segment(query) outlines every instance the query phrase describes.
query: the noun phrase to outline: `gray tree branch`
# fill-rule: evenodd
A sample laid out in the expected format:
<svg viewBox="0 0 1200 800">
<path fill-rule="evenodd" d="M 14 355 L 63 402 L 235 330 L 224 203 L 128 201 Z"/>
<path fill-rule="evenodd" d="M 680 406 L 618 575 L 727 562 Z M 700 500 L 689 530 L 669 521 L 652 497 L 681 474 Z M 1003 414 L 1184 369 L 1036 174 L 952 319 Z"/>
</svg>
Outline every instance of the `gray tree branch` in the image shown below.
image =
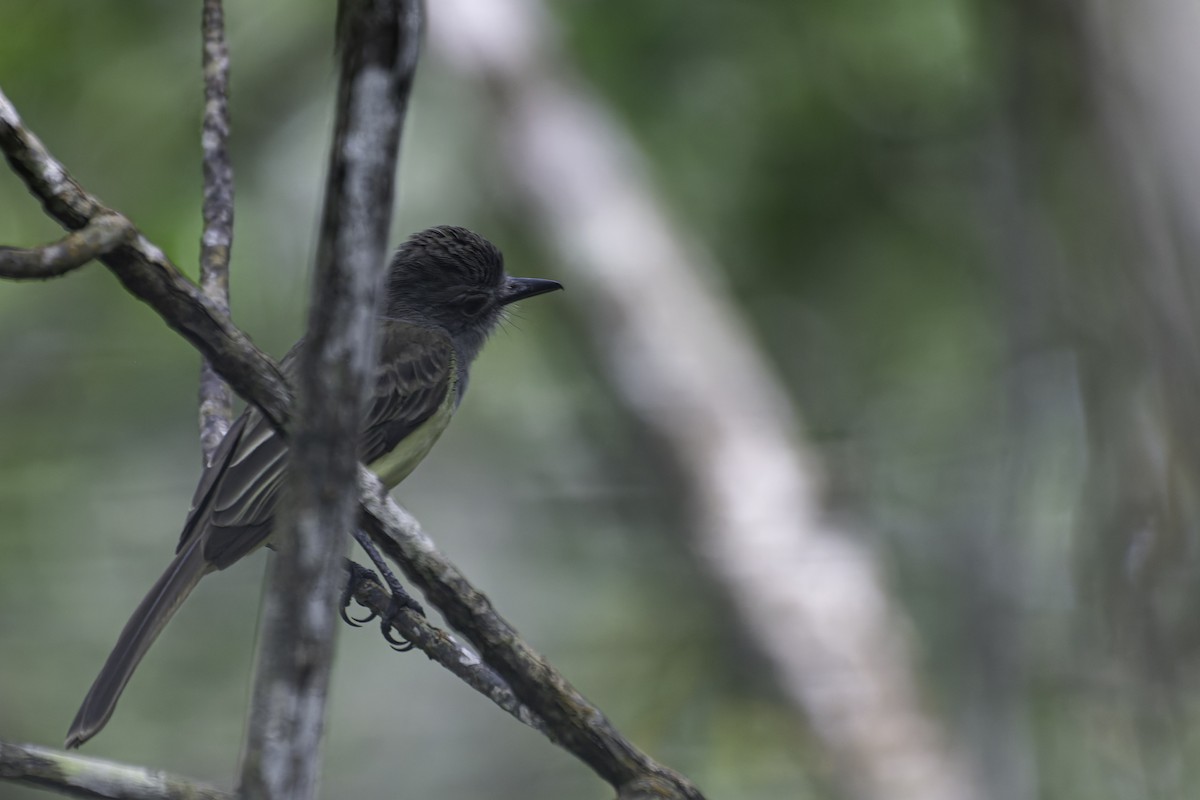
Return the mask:
<svg viewBox="0 0 1200 800">
<path fill-rule="evenodd" d="M 550 739 L 579 758 L 622 795 L 631 785 L 661 787 L 660 797 L 681 800 L 701 800 L 703 794 L 685 777 L 654 761 L 622 735 L 609 720 L 538 653 L 520 638 L 515 629 L 494 609 L 490 602 L 436 547 L 415 518 L 391 500 L 379 479 L 366 468 L 359 467 L 360 499 L 364 508 L 363 523 L 372 538 L 457 630 L 477 648 L 485 661 L 508 683 L 519 700 L 545 722 Z"/>
<path fill-rule="evenodd" d="M 217 310 L 229 314 L 229 270 L 233 233 L 234 203 L 234 177 L 227 147 L 230 129 L 228 104 L 229 78 L 229 59 L 221 0 L 204 0 L 202 13 L 203 71 L 205 86 L 205 103 L 202 132 L 204 191 L 202 210 L 203 222 L 200 257 L 200 289 Z M 205 358 L 201 365 L 199 384 L 199 418 L 202 455 L 205 466 L 209 465 L 214 452 L 230 426 L 232 415 L 232 392 Z"/>
<path fill-rule="evenodd" d="M 246 743 L 243 754 L 239 794 L 248 798 L 302 800 L 316 796 L 321 763 L 320 753 L 338 617 L 335 611 L 339 592 L 340 560 L 348 545 L 342 533 L 356 525 L 357 441 L 376 360 L 375 331 L 387 253 L 397 156 L 420 38 L 418 0 L 341 0 L 337 40 L 341 63 L 337 106 L 307 332 L 298 367 L 298 415 L 292 429 L 284 502 L 280 506 L 273 535 L 275 546 L 264 597 L 258 657 Z"/>
</svg>

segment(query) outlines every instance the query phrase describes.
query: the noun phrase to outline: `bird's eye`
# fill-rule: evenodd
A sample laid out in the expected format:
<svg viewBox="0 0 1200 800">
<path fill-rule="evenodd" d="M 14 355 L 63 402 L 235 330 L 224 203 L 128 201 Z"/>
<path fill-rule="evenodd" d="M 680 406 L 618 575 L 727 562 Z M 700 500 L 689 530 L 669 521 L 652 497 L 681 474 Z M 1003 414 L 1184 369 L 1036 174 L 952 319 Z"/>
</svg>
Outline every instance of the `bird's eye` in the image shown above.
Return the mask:
<svg viewBox="0 0 1200 800">
<path fill-rule="evenodd" d="M 468 294 L 461 298 L 459 304 L 463 312 L 471 316 L 477 315 L 484 311 L 488 305 L 488 299 L 485 295 L 479 294 Z"/>
</svg>

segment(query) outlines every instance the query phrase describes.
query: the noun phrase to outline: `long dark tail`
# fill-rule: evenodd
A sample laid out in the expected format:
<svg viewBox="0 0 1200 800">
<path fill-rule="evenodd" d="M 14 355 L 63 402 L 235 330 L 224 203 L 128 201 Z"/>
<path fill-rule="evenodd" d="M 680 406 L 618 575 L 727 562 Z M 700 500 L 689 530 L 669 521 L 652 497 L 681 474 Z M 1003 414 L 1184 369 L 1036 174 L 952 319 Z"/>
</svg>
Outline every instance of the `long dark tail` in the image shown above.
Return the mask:
<svg viewBox="0 0 1200 800">
<path fill-rule="evenodd" d="M 72 724 L 65 743 L 66 748 L 76 748 L 97 734 L 109 720 L 119 698 L 135 669 L 151 645 L 203 575 L 212 569 L 203 557 L 203 546 L 199 537 L 194 537 L 193 541 L 179 553 L 141 602 L 125 626 L 113 650 L 89 691 Z"/>
</svg>

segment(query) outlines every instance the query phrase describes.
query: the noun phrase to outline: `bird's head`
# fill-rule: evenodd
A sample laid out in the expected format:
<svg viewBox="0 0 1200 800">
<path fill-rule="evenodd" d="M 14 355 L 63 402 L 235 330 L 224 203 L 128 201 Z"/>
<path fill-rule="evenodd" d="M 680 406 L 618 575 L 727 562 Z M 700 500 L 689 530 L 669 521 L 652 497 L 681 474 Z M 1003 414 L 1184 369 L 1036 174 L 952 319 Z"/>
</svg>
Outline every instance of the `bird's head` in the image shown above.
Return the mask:
<svg viewBox="0 0 1200 800">
<path fill-rule="evenodd" d="M 498 248 L 480 235 L 461 227 L 437 226 L 415 233 L 396 250 L 389 267 L 385 317 L 442 330 L 461 348 L 473 355 L 502 318 L 504 307 L 519 300 L 563 288 L 557 281 L 532 278 L 514 278 L 506 275 L 502 255 Z"/>
</svg>

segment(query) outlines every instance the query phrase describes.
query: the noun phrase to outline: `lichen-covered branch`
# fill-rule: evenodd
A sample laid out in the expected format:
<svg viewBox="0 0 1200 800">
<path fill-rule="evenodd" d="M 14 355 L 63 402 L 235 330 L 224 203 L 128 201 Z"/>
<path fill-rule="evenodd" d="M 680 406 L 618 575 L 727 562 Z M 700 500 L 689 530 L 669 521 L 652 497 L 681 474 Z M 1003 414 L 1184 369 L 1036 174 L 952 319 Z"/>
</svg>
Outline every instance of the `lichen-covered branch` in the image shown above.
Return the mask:
<svg viewBox="0 0 1200 800">
<path fill-rule="evenodd" d="M 0 277 L 16 280 L 43 280 L 63 275 L 131 240 L 136 231 L 128 220 L 116 213 L 104 211 L 95 215 L 80 229 L 70 232 L 57 241 L 37 248 L 25 249 L 0 246 Z"/>
<path fill-rule="evenodd" d="M 200 255 L 200 289 L 218 311 L 229 314 L 229 266 L 233 235 L 234 201 L 234 177 L 227 146 L 230 129 L 228 103 L 229 81 L 229 59 L 221 0 L 204 0 L 202 13 L 203 65 L 205 92 L 202 138 L 204 189 L 202 209 L 203 225 Z M 199 385 L 199 418 L 202 455 L 205 465 L 209 465 L 213 454 L 229 427 L 232 417 L 232 392 L 206 358 L 201 365 Z"/>
<path fill-rule="evenodd" d="M 231 793 L 205 784 L 159 771 L 74 755 L 36 746 L 0 742 L 0 779 L 21 785 L 52 791 L 66 796 L 112 800 L 234 800 Z"/>
</svg>

